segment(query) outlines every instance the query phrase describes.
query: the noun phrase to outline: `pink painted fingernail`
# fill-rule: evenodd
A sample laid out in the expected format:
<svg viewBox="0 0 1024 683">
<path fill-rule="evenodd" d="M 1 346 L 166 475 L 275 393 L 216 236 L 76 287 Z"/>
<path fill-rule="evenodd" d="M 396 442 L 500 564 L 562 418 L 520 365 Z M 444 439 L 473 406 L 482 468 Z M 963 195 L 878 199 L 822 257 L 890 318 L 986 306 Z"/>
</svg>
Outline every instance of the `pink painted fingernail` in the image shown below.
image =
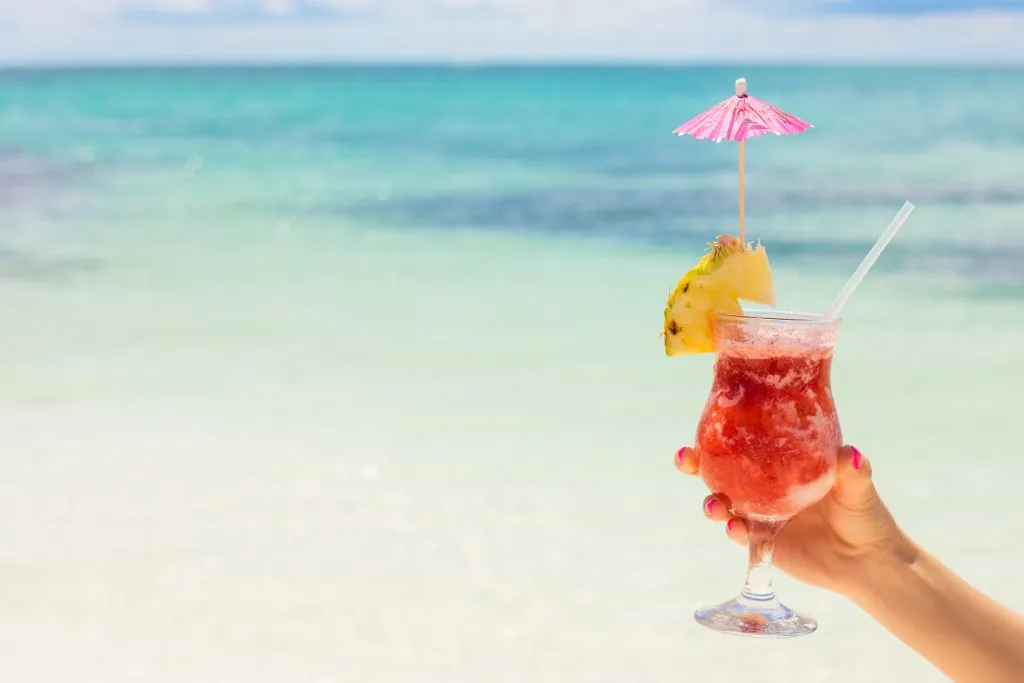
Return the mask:
<svg viewBox="0 0 1024 683">
<path fill-rule="evenodd" d="M 862 467 L 863 461 L 863 457 L 860 451 L 855 447 L 851 446 L 852 456 L 852 464 L 854 468 L 858 470 Z"/>
<path fill-rule="evenodd" d="M 736 518 L 734 517 L 729 519 L 726 526 L 727 532 L 731 530 L 733 525 L 736 520 Z"/>
<path fill-rule="evenodd" d="M 682 462 L 685 456 L 687 449 L 686 447 L 682 447 L 677 451 L 676 458 L 676 462 Z"/>
<path fill-rule="evenodd" d="M 717 499 L 711 498 L 705 503 L 705 511 L 706 515 L 711 516 L 714 505 Z"/>
</svg>

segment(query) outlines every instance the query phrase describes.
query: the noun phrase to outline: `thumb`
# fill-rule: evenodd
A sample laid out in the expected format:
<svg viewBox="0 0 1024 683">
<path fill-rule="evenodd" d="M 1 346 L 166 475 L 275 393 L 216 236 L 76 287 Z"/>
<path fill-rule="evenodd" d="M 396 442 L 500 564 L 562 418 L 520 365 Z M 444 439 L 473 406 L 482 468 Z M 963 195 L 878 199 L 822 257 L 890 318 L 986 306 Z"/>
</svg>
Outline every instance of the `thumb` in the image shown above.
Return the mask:
<svg viewBox="0 0 1024 683">
<path fill-rule="evenodd" d="M 838 476 L 832 492 L 834 499 L 843 506 L 851 510 L 866 510 L 874 506 L 878 500 L 872 479 L 872 470 L 870 462 L 859 450 L 852 446 L 845 446 L 840 449 L 838 457 Z"/>
</svg>

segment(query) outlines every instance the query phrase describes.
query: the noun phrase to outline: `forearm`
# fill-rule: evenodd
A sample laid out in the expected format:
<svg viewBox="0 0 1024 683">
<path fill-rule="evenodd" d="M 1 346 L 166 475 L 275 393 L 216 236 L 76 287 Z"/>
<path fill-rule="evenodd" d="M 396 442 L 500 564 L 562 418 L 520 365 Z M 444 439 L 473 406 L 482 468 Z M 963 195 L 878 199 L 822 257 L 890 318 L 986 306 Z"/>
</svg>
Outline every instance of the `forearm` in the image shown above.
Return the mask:
<svg viewBox="0 0 1024 683">
<path fill-rule="evenodd" d="M 850 598 L 894 635 L 928 660 L 957 683 L 1019 683 L 1024 675 L 1024 618 L 1001 606 L 962 580 L 935 558 L 909 544 L 907 552 L 873 564 L 847 593 Z"/>
</svg>

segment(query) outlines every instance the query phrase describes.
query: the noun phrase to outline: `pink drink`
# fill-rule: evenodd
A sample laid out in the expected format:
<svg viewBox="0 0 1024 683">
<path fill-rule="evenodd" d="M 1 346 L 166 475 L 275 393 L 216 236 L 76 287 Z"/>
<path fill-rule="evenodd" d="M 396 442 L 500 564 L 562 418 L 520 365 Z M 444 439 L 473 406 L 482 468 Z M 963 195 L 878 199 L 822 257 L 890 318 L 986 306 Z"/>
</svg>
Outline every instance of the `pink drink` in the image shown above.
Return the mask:
<svg viewBox="0 0 1024 683">
<path fill-rule="evenodd" d="M 696 444 L 700 461 L 700 474 L 712 491 L 729 497 L 735 515 L 758 522 L 785 521 L 825 497 L 834 482 L 837 451 L 841 444 L 841 431 L 830 385 L 830 370 L 839 323 L 824 323 L 820 319 L 719 316 L 713 324 L 718 356 L 715 368 L 713 386 L 698 426 Z"/>
</svg>

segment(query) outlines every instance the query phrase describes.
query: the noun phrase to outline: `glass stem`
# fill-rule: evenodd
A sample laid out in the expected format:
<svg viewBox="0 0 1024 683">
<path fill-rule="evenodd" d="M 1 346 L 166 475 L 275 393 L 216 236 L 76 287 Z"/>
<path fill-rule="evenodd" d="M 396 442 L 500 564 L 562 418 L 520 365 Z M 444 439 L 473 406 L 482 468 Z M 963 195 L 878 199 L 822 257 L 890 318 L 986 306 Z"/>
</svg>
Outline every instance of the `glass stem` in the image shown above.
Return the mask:
<svg viewBox="0 0 1024 683">
<path fill-rule="evenodd" d="M 779 605 L 772 584 L 772 558 L 776 540 L 786 522 L 767 522 L 747 520 L 749 559 L 749 565 L 745 584 L 738 601 L 746 606 L 759 609 L 773 609 Z"/>
</svg>

